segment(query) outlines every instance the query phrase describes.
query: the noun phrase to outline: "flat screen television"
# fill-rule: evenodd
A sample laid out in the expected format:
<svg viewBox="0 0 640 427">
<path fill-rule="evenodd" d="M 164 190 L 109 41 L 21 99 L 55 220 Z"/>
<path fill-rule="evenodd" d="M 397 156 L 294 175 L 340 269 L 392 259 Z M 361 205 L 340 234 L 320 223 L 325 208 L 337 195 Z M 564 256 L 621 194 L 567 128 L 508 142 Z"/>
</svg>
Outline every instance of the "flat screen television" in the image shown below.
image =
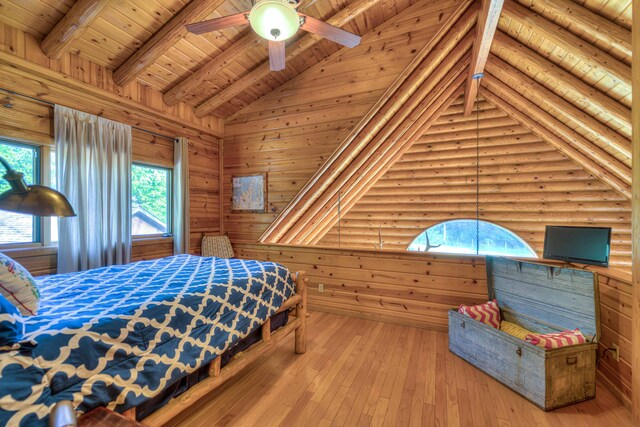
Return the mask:
<svg viewBox="0 0 640 427">
<path fill-rule="evenodd" d="M 547 259 L 561 260 L 569 262 L 573 262 L 596 265 L 607 267 L 609 262 L 611 228 L 603 227 L 552 226 L 546 226 L 543 257 Z"/>
</svg>

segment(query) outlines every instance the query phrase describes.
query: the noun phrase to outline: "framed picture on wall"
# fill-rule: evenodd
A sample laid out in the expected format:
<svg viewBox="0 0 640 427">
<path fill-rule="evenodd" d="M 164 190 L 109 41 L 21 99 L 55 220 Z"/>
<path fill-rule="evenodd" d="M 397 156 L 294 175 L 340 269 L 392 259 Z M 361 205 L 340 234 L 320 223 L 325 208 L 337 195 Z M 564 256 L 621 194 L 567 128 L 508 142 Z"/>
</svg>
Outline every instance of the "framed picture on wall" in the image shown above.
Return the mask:
<svg viewBox="0 0 640 427">
<path fill-rule="evenodd" d="M 267 173 L 256 174 L 239 176 L 232 176 L 232 189 L 231 212 L 267 212 Z"/>
</svg>

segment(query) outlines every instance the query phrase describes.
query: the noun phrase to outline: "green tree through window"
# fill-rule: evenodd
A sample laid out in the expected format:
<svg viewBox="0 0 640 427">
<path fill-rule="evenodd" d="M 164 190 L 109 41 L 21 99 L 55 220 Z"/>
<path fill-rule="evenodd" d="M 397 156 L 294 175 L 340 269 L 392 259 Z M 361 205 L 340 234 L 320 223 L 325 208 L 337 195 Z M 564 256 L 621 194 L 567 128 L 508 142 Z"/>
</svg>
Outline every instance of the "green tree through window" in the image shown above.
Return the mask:
<svg viewBox="0 0 640 427">
<path fill-rule="evenodd" d="M 408 247 L 408 251 L 424 251 L 444 253 L 476 254 L 476 220 L 452 220 L 437 224 L 420 233 Z M 529 257 L 538 257 L 535 253 L 519 236 L 504 228 L 486 221 L 478 221 L 479 234 L 479 255 L 495 255 Z"/>
<path fill-rule="evenodd" d="M 171 170 L 166 168 L 154 167 L 132 164 L 132 183 L 131 187 L 132 197 L 132 234 L 137 235 L 170 233 L 171 211 Z"/>
<path fill-rule="evenodd" d="M 0 210 L 0 244 L 17 243 L 30 243 L 36 241 L 38 233 L 37 230 L 38 222 L 34 216 L 30 215 L 21 214 Z M 33 146 L 0 141 L 0 155 L 11 165 L 13 169 L 24 174 L 25 181 L 29 184 L 38 184 L 38 173 L 39 167 L 38 156 L 39 148 Z M 0 194 L 10 189 L 8 182 L 4 179 L 0 179 Z M 4 173 L 4 168 L 0 168 L 3 175 Z"/>
</svg>

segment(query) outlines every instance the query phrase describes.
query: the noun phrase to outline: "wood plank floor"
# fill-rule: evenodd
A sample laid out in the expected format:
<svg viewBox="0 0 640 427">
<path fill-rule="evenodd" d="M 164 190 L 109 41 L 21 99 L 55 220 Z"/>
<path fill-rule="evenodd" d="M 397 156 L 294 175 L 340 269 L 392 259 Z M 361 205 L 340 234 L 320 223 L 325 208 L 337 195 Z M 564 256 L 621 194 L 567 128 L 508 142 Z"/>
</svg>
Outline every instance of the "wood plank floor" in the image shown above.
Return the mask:
<svg viewBox="0 0 640 427">
<path fill-rule="evenodd" d="M 172 425 L 187 426 L 360 426 L 402 426 L 406 425 L 439 426 L 508 426 L 591 427 L 598 426 L 617 427 L 632 426 L 630 414 L 604 387 L 598 386 L 596 399 L 546 413 L 449 352 L 446 334 L 432 331 L 341 316 L 314 312 L 309 318 L 309 340 L 307 353 L 301 356 L 293 353 L 293 335 L 273 351 L 249 367 L 241 374 L 204 399 L 192 410 L 175 419 Z"/>
</svg>

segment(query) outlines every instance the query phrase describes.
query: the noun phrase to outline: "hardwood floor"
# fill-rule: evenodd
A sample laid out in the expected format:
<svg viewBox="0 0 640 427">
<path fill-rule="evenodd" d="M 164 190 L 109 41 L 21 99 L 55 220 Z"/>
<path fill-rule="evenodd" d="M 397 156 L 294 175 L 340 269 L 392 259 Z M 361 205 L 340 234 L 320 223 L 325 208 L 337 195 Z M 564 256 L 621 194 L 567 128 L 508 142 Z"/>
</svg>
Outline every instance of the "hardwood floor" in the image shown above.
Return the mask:
<svg viewBox="0 0 640 427">
<path fill-rule="evenodd" d="M 597 426 L 620 427 L 632 425 L 629 412 L 604 387 L 598 386 L 596 399 L 546 413 L 449 352 L 446 334 L 432 331 L 341 316 L 314 312 L 309 318 L 307 354 L 297 356 L 293 351 L 293 336 L 241 374 L 204 399 L 192 410 L 175 419 L 172 425 L 187 426 L 276 426 L 394 426 L 409 425 L 438 426 L 545 426 L 588 427 Z"/>
</svg>

